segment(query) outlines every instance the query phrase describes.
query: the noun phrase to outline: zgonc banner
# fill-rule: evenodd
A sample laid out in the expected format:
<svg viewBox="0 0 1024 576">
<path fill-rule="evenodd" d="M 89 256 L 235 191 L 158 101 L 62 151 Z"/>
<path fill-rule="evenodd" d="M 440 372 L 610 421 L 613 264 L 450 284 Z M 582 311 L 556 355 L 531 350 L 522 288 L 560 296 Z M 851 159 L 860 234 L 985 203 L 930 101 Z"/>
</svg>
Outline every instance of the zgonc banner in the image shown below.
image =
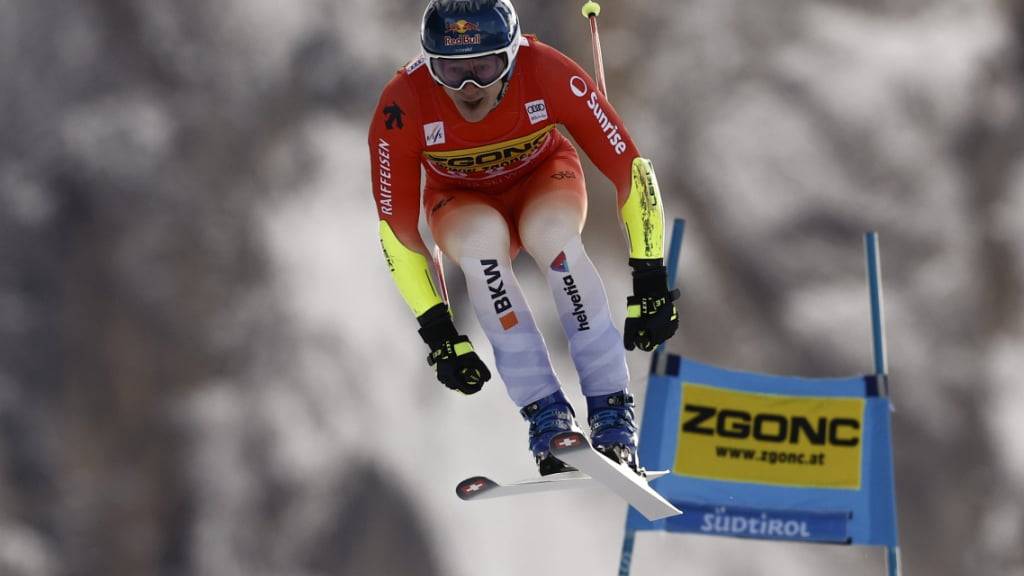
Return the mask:
<svg viewBox="0 0 1024 576">
<path fill-rule="evenodd" d="M 683 387 L 679 432 L 673 472 L 679 475 L 710 479 L 792 486 L 859 489 L 862 452 L 861 432 L 864 416 L 864 400 L 859 398 L 799 397 L 735 391 L 686 382 Z"/>
<path fill-rule="evenodd" d="M 654 480 L 650 484 L 684 514 L 651 523 L 630 511 L 627 530 L 662 530 L 748 538 L 896 546 L 896 521 L 892 473 L 890 401 L 880 393 L 879 379 L 871 375 L 834 378 L 809 378 L 771 375 L 723 369 L 674 355 L 665 355 L 653 364 L 645 396 L 639 448 L 642 465 L 652 470 L 670 470 L 670 474 Z"/>
</svg>

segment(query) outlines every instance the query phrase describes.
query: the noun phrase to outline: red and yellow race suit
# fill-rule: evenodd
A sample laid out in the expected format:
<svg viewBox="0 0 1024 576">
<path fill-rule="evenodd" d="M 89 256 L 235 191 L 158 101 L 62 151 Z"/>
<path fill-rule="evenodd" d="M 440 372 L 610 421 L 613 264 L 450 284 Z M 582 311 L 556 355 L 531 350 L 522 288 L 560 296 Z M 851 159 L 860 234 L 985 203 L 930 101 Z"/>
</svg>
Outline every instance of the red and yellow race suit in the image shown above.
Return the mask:
<svg viewBox="0 0 1024 576">
<path fill-rule="evenodd" d="M 565 126 L 597 168 L 614 183 L 632 258 L 661 258 L 663 254 L 663 214 L 657 183 L 649 161 L 642 158 L 616 112 L 586 72 L 571 59 L 528 34 L 522 41 L 507 91 L 496 107 L 480 123 L 465 122 L 446 92 L 431 77 L 421 56 L 398 71 L 383 91 L 369 130 L 372 184 L 379 217 L 382 246 L 400 292 L 417 317 L 441 301 L 431 278 L 426 248 L 418 230 L 421 201 L 421 167 L 426 174 L 426 189 L 463 189 L 499 195 L 512 188 L 551 156 L 572 146 L 556 126 Z"/>
</svg>

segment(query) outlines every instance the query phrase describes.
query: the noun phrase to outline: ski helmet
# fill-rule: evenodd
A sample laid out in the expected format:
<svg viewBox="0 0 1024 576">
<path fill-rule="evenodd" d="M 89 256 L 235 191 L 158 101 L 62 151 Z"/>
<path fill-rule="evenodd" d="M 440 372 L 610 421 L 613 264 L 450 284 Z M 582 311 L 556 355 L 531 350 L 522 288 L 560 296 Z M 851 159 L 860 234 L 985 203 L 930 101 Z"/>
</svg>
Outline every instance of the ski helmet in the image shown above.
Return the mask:
<svg viewBox="0 0 1024 576">
<path fill-rule="evenodd" d="M 453 89 L 461 89 L 469 82 L 486 89 L 500 80 L 507 82 L 512 73 L 521 38 L 518 17 L 509 0 L 431 0 L 423 16 L 420 39 L 431 76 L 439 83 Z"/>
</svg>

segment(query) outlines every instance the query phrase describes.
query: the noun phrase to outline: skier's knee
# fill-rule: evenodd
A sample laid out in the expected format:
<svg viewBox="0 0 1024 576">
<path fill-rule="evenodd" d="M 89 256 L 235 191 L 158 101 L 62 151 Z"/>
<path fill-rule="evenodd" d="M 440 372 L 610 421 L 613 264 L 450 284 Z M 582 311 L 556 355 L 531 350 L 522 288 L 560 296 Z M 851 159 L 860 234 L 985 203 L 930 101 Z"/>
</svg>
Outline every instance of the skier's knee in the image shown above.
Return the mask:
<svg viewBox="0 0 1024 576">
<path fill-rule="evenodd" d="M 571 209 L 557 209 L 547 210 L 535 210 L 523 215 L 520 221 L 519 232 L 524 248 L 542 266 L 548 266 L 564 249 L 569 242 L 580 235 L 581 219 L 579 212 Z"/>
<path fill-rule="evenodd" d="M 456 261 L 465 258 L 490 258 L 503 257 L 509 253 L 510 239 L 508 227 L 504 217 L 492 207 L 482 204 L 474 204 L 461 207 L 453 211 L 434 227 L 433 232 L 435 239 L 443 251 Z"/>
</svg>

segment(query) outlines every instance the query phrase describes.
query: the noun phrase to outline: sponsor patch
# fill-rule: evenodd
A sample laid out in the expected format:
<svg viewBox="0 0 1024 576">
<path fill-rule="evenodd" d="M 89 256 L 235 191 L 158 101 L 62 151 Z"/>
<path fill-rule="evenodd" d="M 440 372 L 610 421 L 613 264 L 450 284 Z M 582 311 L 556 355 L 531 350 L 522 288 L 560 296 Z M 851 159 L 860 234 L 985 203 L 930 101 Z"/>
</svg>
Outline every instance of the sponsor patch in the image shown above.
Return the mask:
<svg viewBox="0 0 1024 576">
<path fill-rule="evenodd" d="M 405 74 L 410 75 L 425 64 L 426 60 L 425 56 L 421 54 L 416 58 L 410 62 L 405 66 Z"/>
<path fill-rule="evenodd" d="M 574 279 L 571 274 L 566 274 L 563 278 L 563 291 L 566 295 L 573 308 L 570 313 L 575 319 L 577 323 L 577 331 L 580 332 L 590 330 L 589 321 L 585 306 Z"/>
<path fill-rule="evenodd" d="M 549 133 L 554 129 L 554 125 L 549 125 L 524 137 L 491 145 L 468 149 L 448 151 L 427 152 L 423 153 L 430 166 L 441 174 L 451 177 L 457 177 L 483 173 L 490 175 L 502 174 L 527 162 L 537 154 L 548 140 Z M 440 141 L 443 142 L 443 130 Z M 428 135 L 428 146 L 430 140 Z"/>
<path fill-rule="evenodd" d="M 569 269 L 566 256 L 564 252 L 560 252 L 558 256 L 553 260 L 550 266 L 553 271 L 564 273 L 568 273 Z"/>
<path fill-rule="evenodd" d="M 602 131 L 618 156 L 625 152 L 627 145 L 618 127 L 609 117 L 598 101 L 598 95 L 596 91 L 590 90 L 586 81 L 581 77 L 573 75 L 569 80 L 569 88 L 574 95 L 581 98 L 586 96 L 589 90 L 589 98 L 586 105 L 592 112 Z"/>
<path fill-rule="evenodd" d="M 431 210 L 431 214 L 435 214 L 437 212 L 445 206 L 454 199 L 454 196 L 447 196 L 435 203 Z"/>
<path fill-rule="evenodd" d="M 528 115 L 531 125 L 548 119 L 548 115 L 545 101 L 542 99 L 529 102 L 525 104 L 526 111 Z"/>
<path fill-rule="evenodd" d="M 588 91 L 588 87 L 586 82 L 583 78 L 573 75 L 569 81 L 569 87 L 573 94 L 578 97 L 584 97 Z"/>
<path fill-rule="evenodd" d="M 452 37 L 448 36 L 444 36 L 444 45 L 449 47 L 468 46 L 478 45 L 482 43 L 482 38 L 480 34 L 476 34 L 470 35 Z"/>
<path fill-rule="evenodd" d="M 378 203 L 379 211 L 384 215 L 392 215 L 393 211 L 392 200 L 390 161 L 390 144 L 382 138 L 379 138 L 377 145 L 378 182 Z"/>
<path fill-rule="evenodd" d="M 428 146 L 444 144 L 445 142 L 445 133 L 443 121 L 429 123 L 424 125 L 424 134 L 427 147 Z"/>
<path fill-rule="evenodd" d="M 499 319 L 502 326 L 505 331 L 509 330 L 514 327 L 518 324 L 518 320 L 516 316 L 514 311 L 511 311 L 506 314 L 500 317 Z"/>
<path fill-rule="evenodd" d="M 494 311 L 498 317 L 501 325 L 506 332 L 518 324 L 518 320 L 512 308 L 512 304 L 505 289 L 498 262 L 493 259 L 480 260 L 486 280 Z"/>
<path fill-rule="evenodd" d="M 460 19 L 453 22 L 449 22 L 446 27 L 446 31 L 450 32 L 454 32 L 458 34 L 464 34 L 471 31 L 479 31 L 480 27 L 477 23 L 468 21 L 464 19 Z"/>
<path fill-rule="evenodd" d="M 385 117 L 385 126 L 387 130 L 392 130 L 393 128 L 404 129 L 403 117 L 405 113 L 394 100 L 389 106 L 384 107 L 382 111 Z"/>
<path fill-rule="evenodd" d="M 595 118 L 613 149 L 619 155 L 623 154 L 627 147 L 619 128 L 601 107 L 598 98 L 597 92 L 592 91 L 586 106 L 592 111 Z"/>
<path fill-rule="evenodd" d="M 479 33 L 481 29 L 479 24 L 463 19 L 447 23 L 446 32 L 444 38 L 444 45 L 449 47 L 468 46 L 478 45 L 482 43 L 482 35 Z"/>
</svg>

